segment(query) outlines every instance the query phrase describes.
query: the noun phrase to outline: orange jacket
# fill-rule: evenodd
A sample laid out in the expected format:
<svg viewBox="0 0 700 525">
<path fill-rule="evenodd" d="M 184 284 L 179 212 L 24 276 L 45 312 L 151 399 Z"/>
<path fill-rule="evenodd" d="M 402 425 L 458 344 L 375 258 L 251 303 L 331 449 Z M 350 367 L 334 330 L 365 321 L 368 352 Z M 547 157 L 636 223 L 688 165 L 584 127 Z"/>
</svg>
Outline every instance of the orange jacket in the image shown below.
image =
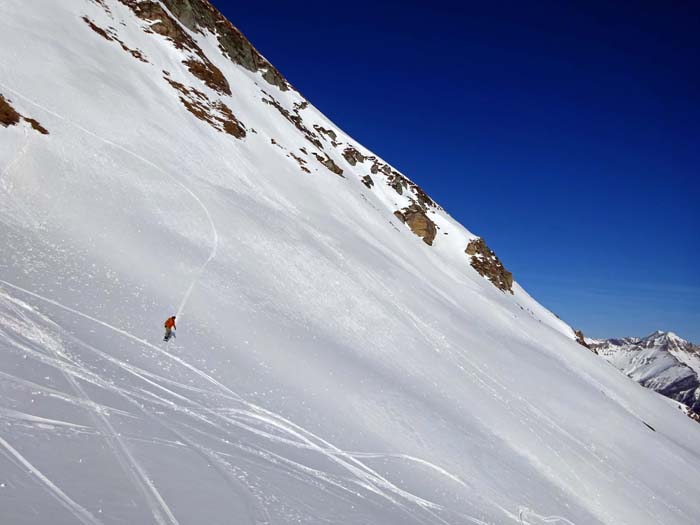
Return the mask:
<svg viewBox="0 0 700 525">
<path fill-rule="evenodd" d="M 171 317 L 166 320 L 164 325 L 166 329 L 171 329 L 176 328 L 175 321 L 175 317 Z"/>
</svg>

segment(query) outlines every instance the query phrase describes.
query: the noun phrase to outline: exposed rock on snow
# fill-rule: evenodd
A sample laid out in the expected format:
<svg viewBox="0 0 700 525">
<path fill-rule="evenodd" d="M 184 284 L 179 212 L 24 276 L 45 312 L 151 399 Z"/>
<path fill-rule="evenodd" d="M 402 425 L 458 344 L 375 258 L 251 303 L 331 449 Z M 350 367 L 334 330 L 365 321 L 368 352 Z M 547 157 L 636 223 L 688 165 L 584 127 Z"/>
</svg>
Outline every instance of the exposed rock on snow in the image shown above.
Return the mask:
<svg viewBox="0 0 700 525">
<path fill-rule="evenodd" d="M 164 0 L 165 5 L 188 29 L 200 32 L 206 30 L 217 37 L 221 50 L 235 63 L 253 72 L 262 72 L 262 76 L 267 82 L 286 92 L 290 86 L 281 73 L 260 54 L 237 28 L 206 0 Z"/>
<path fill-rule="evenodd" d="M 108 41 L 117 42 L 123 50 L 142 62 L 149 63 L 141 51 L 132 49 L 125 44 L 121 39 L 119 39 L 112 29 L 106 30 L 96 25 L 88 16 L 83 16 L 82 18 L 89 27 L 96 33 Z"/>
<path fill-rule="evenodd" d="M 591 350 L 595 353 L 599 353 L 594 349 L 592 349 L 590 345 L 586 342 L 586 339 L 584 333 L 579 329 L 573 331 L 577 342 L 581 345 Z"/>
<path fill-rule="evenodd" d="M 328 136 L 333 142 L 334 147 L 338 144 L 335 142 L 338 138 L 336 132 L 330 129 L 324 128 L 324 127 L 317 124 L 316 124 L 312 127 L 320 134 Z M 297 112 L 297 114 L 299 110 L 295 108 Z"/>
<path fill-rule="evenodd" d="M 387 164 L 381 162 L 375 157 L 367 157 L 368 159 L 373 161 L 372 165 L 370 170 L 372 174 L 378 174 L 379 172 L 383 173 L 387 177 L 391 175 L 391 171 L 392 171 L 391 167 Z"/>
<path fill-rule="evenodd" d="M 266 98 L 262 98 L 263 103 L 273 106 L 276 109 L 303 134 L 305 138 L 320 150 L 323 150 L 323 145 L 316 134 L 306 127 L 298 109 L 295 108 L 293 112 L 288 111 L 282 104 L 269 94 L 265 92 Z"/>
<path fill-rule="evenodd" d="M 49 133 L 37 120 L 27 117 L 21 115 L 11 106 L 10 101 L 0 94 L 0 125 L 7 127 L 19 124 L 20 120 L 23 120 L 31 125 L 32 128 L 42 134 L 48 135 Z"/>
<path fill-rule="evenodd" d="M 437 231 L 435 223 L 428 217 L 425 210 L 420 206 L 416 204 L 412 204 L 411 206 L 395 212 L 395 216 L 410 227 L 410 228 L 417 236 L 421 237 L 426 244 L 432 245 L 436 235 Z"/>
<path fill-rule="evenodd" d="M 231 95 L 230 87 L 224 75 L 209 59 L 193 39 L 174 18 L 170 16 L 160 3 L 148 0 L 144 1 L 132 0 L 118 0 L 128 6 L 138 17 L 149 23 L 144 31 L 156 33 L 169 39 L 178 50 L 189 51 L 192 55 L 182 61 L 191 73 L 210 88 L 222 94 Z"/>
<path fill-rule="evenodd" d="M 355 166 L 359 163 L 363 163 L 365 161 L 365 157 L 353 146 L 349 146 L 343 151 L 343 155 L 346 160 L 351 166 Z"/>
<path fill-rule="evenodd" d="M 319 162 L 323 165 L 329 170 L 339 176 L 343 177 L 343 169 L 338 166 L 333 159 L 332 159 L 326 154 L 322 156 L 314 152 L 313 154 Z"/>
<path fill-rule="evenodd" d="M 469 242 L 466 248 L 465 252 L 470 258 L 470 264 L 477 272 L 488 279 L 498 288 L 503 291 L 507 291 L 512 294 L 513 277 L 511 272 L 507 271 L 495 253 L 490 249 L 482 238 L 478 238 Z"/>
<path fill-rule="evenodd" d="M 301 170 L 306 173 L 311 173 L 311 172 L 306 166 L 307 162 L 306 160 L 291 152 L 290 151 L 290 156 L 295 160 L 297 161 Z"/>
<path fill-rule="evenodd" d="M 364 185 L 368 188 L 370 189 L 374 186 L 374 182 L 370 175 L 365 175 L 361 180 Z"/>
<path fill-rule="evenodd" d="M 410 190 L 409 200 L 425 210 L 429 207 L 439 208 L 439 206 L 426 194 L 424 190 L 412 181 L 394 169 L 388 164 L 382 162 L 374 156 L 365 156 L 354 146 L 350 145 L 343 150 L 343 156 L 348 163 L 352 166 L 362 164 L 366 161 L 371 161 L 370 172 L 375 175 L 382 174 L 386 177 L 387 183 L 397 194 L 404 195 L 405 190 Z"/>
<path fill-rule="evenodd" d="M 5 96 L 0 95 L 0 123 L 6 127 L 18 124 L 22 117 L 10 104 L 4 97 Z"/>
<path fill-rule="evenodd" d="M 187 87 L 180 83 L 174 80 L 166 73 L 164 79 L 175 89 L 180 93 L 180 100 L 187 110 L 199 119 L 210 124 L 215 129 L 226 133 L 240 139 L 246 137 L 246 131 L 245 127 L 235 116 L 227 105 L 220 100 L 212 101 L 202 92 L 192 87 Z"/>
</svg>

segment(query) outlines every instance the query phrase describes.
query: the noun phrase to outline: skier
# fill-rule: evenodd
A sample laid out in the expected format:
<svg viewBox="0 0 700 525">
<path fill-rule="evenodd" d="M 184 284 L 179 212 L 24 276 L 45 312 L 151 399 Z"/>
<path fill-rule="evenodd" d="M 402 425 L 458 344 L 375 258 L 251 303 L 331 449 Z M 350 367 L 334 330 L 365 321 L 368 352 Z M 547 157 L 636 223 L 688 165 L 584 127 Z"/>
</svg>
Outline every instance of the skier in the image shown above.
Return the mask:
<svg viewBox="0 0 700 525">
<path fill-rule="evenodd" d="M 165 333 L 163 341 L 168 342 L 171 337 L 175 337 L 174 329 L 176 331 L 176 324 L 175 322 L 176 316 L 172 316 L 167 319 L 164 324 L 165 329 Z"/>
</svg>

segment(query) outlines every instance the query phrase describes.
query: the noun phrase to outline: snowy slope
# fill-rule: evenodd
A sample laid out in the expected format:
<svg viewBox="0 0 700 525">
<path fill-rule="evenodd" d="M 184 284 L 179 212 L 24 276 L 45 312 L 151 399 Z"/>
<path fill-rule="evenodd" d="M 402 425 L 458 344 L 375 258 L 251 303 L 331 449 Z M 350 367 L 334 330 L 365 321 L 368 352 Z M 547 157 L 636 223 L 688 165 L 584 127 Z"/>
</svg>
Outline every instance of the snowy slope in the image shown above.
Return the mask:
<svg viewBox="0 0 700 525">
<path fill-rule="evenodd" d="M 696 412 L 700 412 L 700 348 L 670 332 L 657 331 L 643 338 L 631 337 L 620 339 L 588 340 L 589 345 L 605 359 L 628 376 L 641 384 L 690 407 Z"/>
<path fill-rule="evenodd" d="M 21 119 L 8 110 L 0 130 L 0 523 L 360 524 L 461 523 L 695 524 L 700 514 L 700 426 L 578 345 L 571 330 L 516 285 L 504 292 L 473 268 L 493 259 L 489 253 L 465 254 L 474 236 L 404 178 L 330 122 L 220 21 L 198 32 L 195 13 L 213 13 L 201 0 L 156 2 L 129 0 L 3 0 L 0 5 L 0 94 Z M 178 313 L 178 338 L 166 346 L 161 341 L 163 319 Z"/>
</svg>

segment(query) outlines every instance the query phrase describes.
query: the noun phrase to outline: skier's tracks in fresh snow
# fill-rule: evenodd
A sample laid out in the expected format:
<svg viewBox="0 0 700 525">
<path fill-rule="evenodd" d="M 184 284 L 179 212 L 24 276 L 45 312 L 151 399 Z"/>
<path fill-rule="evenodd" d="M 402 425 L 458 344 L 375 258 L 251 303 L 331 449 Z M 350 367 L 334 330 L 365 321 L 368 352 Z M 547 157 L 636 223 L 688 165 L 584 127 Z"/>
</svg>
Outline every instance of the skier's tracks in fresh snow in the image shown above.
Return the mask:
<svg viewBox="0 0 700 525">
<path fill-rule="evenodd" d="M 168 359 L 177 363 L 219 390 L 219 395 L 229 400 L 241 403 L 245 409 L 230 409 L 236 415 L 226 415 L 193 400 L 184 397 L 147 378 L 145 373 L 125 363 L 117 363 L 127 371 L 191 405 L 198 413 L 183 406 L 171 404 L 172 409 L 189 415 L 209 424 L 217 425 L 207 417 L 220 422 L 225 427 L 232 426 L 275 442 L 319 453 L 355 478 L 357 485 L 387 501 L 408 515 L 420 521 L 428 519 L 430 523 L 448 523 L 437 513 L 445 509 L 440 505 L 429 501 L 401 488 L 361 461 L 363 457 L 395 457 L 421 464 L 464 486 L 458 477 L 427 461 L 401 454 L 375 454 L 344 451 L 317 435 L 281 416 L 246 400 L 205 372 L 182 359 L 124 330 L 46 297 L 0 279 L 1 284 L 97 324 L 149 348 Z M 117 389 L 116 394 L 130 396 L 137 394 Z M 415 512 L 416 507 L 426 514 L 421 517 Z M 267 431 L 265 427 L 276 429 L 274 433 Z M 147 373 L 151 378 L 156 379 L 155 374 Z M 260 451 L 266 454 L 274 454 L 269 451 Z M 463 516 L 467 520 L 472 521 L 471 517 Z M 298 468 L 306 468 L 298 464 Z M 287 459 L 277 456 L 281 460 Z"/>
<path fill-rule="evenodd" d="M 205 372 L 174 355 L 126 331 L 79 311 L 3 280 L 0 280 L 5 285 L 98 324 L 151 349 L 184 367 L 248 408 L 244 420 L 264 425 L 270 425 L 293 439 L 271 434 L 235 418 L 218 415 L 221 420 L 270 439 L 286 442 L 295 446 L 315 451 L 325 456 L 331 461 L 357 478 L 364 488 L 387 500 L 407 514 L 420 520 L 404 502 L 409 502 L 424 511 L 432 522 L 448 523 L 435 512 L 442 510 L 442 507 L 402 489 L 359 460 L 362 455 L 345 452 L 319 436 L 312 433 L 281 416 L 249 402 Z M 176 314 L 181 317 L 193 290 L 209 263 L 216 257 L 219 241 L 218 232 L 209 209 L 193 191 L 174 176 L 146 158 L 125 147 L 103 137 L 25 96 L 0 81 L 0 86 L 32 105 L 90 136 L 146 164 L 169 178 L 193 198 L 206 216 L 211 228 L 212 246 L 209 256 L 199 268 L 184 294 Z M 126 462 L 141 488 L 159 524 L 165 525 L 166 521 L 160 511 L 175 525 L 177 522 L 164 501 L 106 419 L 101 418 L 110 438 L 110 444 L 122 462 Z M 400 454 L 392 456 L 422 464 L 463 484 L 457 477 L 426 461 Z M 88 405 L 91 401 L 73 380 L 73 384 L 84 396 L 84 400 Z M 214 412 L 200 405 L 208 414 Z M 371 454 L 364 457 L 379 457 Z"/>
<path fill-rule="evenodd" d="M 129 449 L 103 412 L 89 412 L 98 427 L 102 429 L 109 445 L 122 468 L 133 480 L 146 501 L 156 522 L 160 525 L 178 525 L 178 522 L 171 510 L 147 474 L 134 457 Z M 63 375 L 76 392 L 80 394 L 85 401 L 91 401 L 89 396 L 72 375 L 62 370 Z"/>
<path fill-rule="evenodd" d="M 522 525 L 534 525 L 527 520 L 531 518 L 538 520 L 538 523 L 554 524 L 577 525 L 566 518 L 559 516 L 543 516 L 538 514 L 527 507 L 520 507 L 518 516 L 519 520 Z"/>
<path fill-rule="evenodd" d="M 4 438 L 0 437 L 0 451 L 21 468 L 25 469 L 36 477 L 39 482 L 44 485 L 54 498 L 63 506 L 67 509 L 82 523 L 88 525 L 100 525 L 101 522 L 94 517 L 89 511 L 74 501 L 32 464 L 18 451 L 8 442 Z"/>
<path fill-rule="evenodd" d="M 158 525 L 178 525 L 178 521 L 147 474 L 135 458 L 102 410 L 89 410 L 89 415 L 93 419 L 96 428 L 100 430 L 106 439 L 107 443 L 126 475 L 130 477 L 134 485 L 143 497 L 155 520 Z M 66 367 L 64 363 L 72 363 L 79 371 L 89 374 L 89 370 L 73 359 L 60 347 L 49 344 L 45 346 L 52 355 L 51 360 L 74 391 L 82 400 L 86 408 L 94 404 L 92 400 L 81 385 L 73 370 Z M 23 320 L 33 326 L 37 326 L 34 320 L 26 315 L 22 315 Z M 89 375 L 85 377 L 78 377 L 83 380 L 89 380 Z M 24 352 L 32 352 L 28 348 Z M 47 317 L 46 321 L 51 322 Z"/>
<path fill-rule="evenodd" d="M 173 175 L 148 159 L 123 146 L 101 136 L 27 97 L 0 81 L 0 87 L 12 93 L 23 100 L 88 135 L 106 144 L 135 158 L 171 179 L 176 184 L 192 197 L 204 213 L 210 226 L 212 238 L 212 247 L 208 257 L 198 269 L 183 296 L 177 310 L 177 316 L 181 318 L 193 290 L 207 266 L 216 257 L 219 243 L 219 236 L 212 216 L 208 208 L 198 196 L 186 185 Z"/>
</svg>

